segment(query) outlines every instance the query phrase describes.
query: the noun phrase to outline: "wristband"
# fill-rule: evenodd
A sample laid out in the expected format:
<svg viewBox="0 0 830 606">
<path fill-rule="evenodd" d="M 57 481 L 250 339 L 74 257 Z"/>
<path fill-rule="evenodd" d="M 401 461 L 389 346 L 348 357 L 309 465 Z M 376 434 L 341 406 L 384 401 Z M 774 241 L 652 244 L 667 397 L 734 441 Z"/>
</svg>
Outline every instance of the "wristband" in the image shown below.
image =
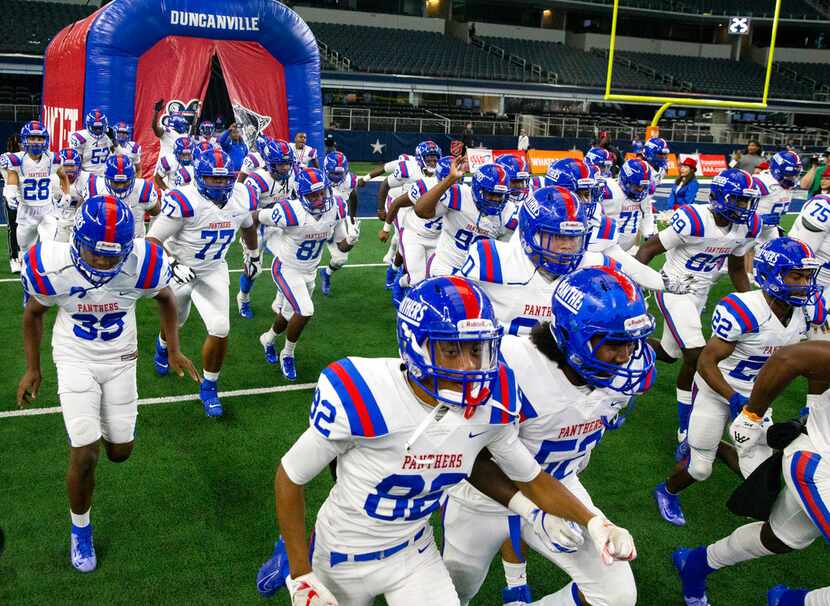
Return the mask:
<svg viewBox="0 0 830 606">
<path fill-rule="evenodd" d="M 364 183 L 371 181 L 372 177 L 371 178 L 371 173 L 367 173 L 366 175 L 362 177 Z"/>
<path fill-rule="evenodd" d="M 529 519 L 534 510 L 539 509 L 536 504 L 524 495 L 521 491 L 517 491 L 508 503 L 508 509 L 524 519 Z"/>
<path fill-rule="evenodd" d="M 385 233 L 387 233 L 391 232 L 392 227 L 391 224 L 385 222 L 382 228 Z"/>
<path fill-rule="evenodd" d="M 742 414 L 752 421 L 759 424 L 763 421 L 763 417 L 756 414 L 748 410 L 748 406 L 744 406 L 742 410 Z"/>
</svg>

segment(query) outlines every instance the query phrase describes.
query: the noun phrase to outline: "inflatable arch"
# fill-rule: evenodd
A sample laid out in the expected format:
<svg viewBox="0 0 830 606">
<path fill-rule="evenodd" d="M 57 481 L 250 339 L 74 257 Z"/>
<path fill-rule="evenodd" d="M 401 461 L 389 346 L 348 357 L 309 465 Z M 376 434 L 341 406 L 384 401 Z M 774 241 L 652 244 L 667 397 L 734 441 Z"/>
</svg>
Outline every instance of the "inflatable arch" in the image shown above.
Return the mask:
<svg viewBox="0 0 830 606">
<path fill-rule="evenodd" d="M 54 150 L 67 146 L 70 132 L 82 128 L 85 114 L 96 107 L 102 109 L 112 124 L 121 119 L 134 125 L 134 137 L 144 148 L 143 174 L 151 174 L 158 151 L 158 141 L 151 128 L 154 103 L 162 97 L 167 103 L 166 111 L 193 109 L 197 100 L 203 99 L 210 79 L 212 58 L 219 58 L 236 121 L 243 123 L 248 140 L 260 131 L 274 137 L 290 138 L 298 131 L 307 131 L 309 144 L 323 150 L 323 126 L 319 55 L 315 38 L 305 22 L 289 8 L 274 0 L 116 0 L 60 31 L 47 48 L 44 65 L 43 118 L 51 133 Z"/>
</svg>

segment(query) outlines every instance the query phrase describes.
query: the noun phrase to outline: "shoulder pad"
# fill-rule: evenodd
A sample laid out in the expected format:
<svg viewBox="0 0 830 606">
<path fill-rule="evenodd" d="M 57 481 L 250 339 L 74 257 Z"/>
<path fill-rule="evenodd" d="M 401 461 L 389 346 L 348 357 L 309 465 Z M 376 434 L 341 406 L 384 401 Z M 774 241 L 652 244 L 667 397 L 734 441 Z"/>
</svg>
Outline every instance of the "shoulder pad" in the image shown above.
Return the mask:
<svg viewBox="0 0 830 606">
<path fill-rule="evenodd" d="M 336 196 L 335 201 L 337 209 L 337 215 L 338 219 L 344 219 L 348 215 L 348 211 L 346 203 L 341 196 Z"/>
<path fill-rule="evenodd" d="M 189 218 L 194 216 L 194 209 L 192 205 L 185 195 L 178 189 L 172 189 L 164 197 L 164 204 L 174 209 L 165 213 L 168 216 L 176 218 Z"/>
<path fill-rule="evenodd" d="M 757 237 L 761 231 L 763 224 L 761 217 L 757 213 L 753 213 L 748 222 L 746 238 L 751 239 Z"/>
<path fill-rule="evenodd" d="M 8 165 L 11 167 L 20 167 L 22 164 L 22 160 L 20 155 L 16 153 L 10 153 L 5 156 L 8 158 Z"/>
<path fill-rule="evenodd" d="M 692 205 L 683 205 L 672 216 L 670 223 L 675 232 L 684 235 L 695 237 L 704 237 L 704 222 L 697 209 Z"/>
<path fill-rule="evenodd" d="M 82 147 L 86 142 L 86 138 L 82 135 L 80 131 L 75 131 L 70 136 L 70 146 L 74 148 L 78 147 Z"/>
<path fill-rule="evenodd" d="M 515 376 L 512 370 L 502 363 L 499 363 L 498 377 L 494 386 L 494 392 L 491 397 L 492 399 L 489 405 L 491 409 L 490 424 L 502 425 L 512 423 L 519 415 L 519 410 L 518 391 Z M 494 404 L 497 402 L 500 406 Z"/>
<path fill-rule="evenodd" d="M 521 423 L 529 419 L 538 417 L 538 414 L 520 387 L 518 390 L 518 398 L 520 407 L 519 412 L 519 422 Z"/>
<path fill-rule="evenodd" d="M 170 172 L 171 168 L 170 162 L 167 155 L 161 157 L 160 162 L 161 165 L 165 172 Z"/>
<path fill-rule="evenodd" d="M 770 189 L 764 178 L 754 178 L 754 183 L 758 188 L 760 192 L 761 196 L 766 196 L 770 194 Z"/>
<path fill-rule="evenodd" d="M 462 204 L 462 192 L 459 184 L 455 183 L 442 195 L 440 202 L 444 204 L 449 208 L 456 211 L 460 211 Z"/>
<path fill-rule="evenodd" d="M 814 228 L 810 231 L 820 232 L 825 231 L 830 231 L 830 199 L 823 196 L 821 197 L 815 197 L 806 204 L 805 204 L 800 213 L 801 219 L 807 229 Z"/>
<path fill-rule="evenodd" d="M 381 437 L 389 433 L 388 427 L 378 404 L 366 381 L 351 359 L 344 358 L 327 366 L 321 373 L 309 423 L 326 438 L 331 439 L 353 437 L 374 438 Z M 324 401 L 327 405 L 324 411 L 318 408 Z M 323 412 L 327 415 L 321 421 L 320 416 Z"/>
<path fill-rule="evenodd" d="M 245 180 L 246 185 L 249 183 L 258 189 L 262 194 L 269 192 L 270 189 L 266 181 L 262 175 L 258 174 L 258 171 L 250 172 Z"/>
<path fill-rule="evenodd" d="M 87 179 L 87 192 L 89 197 L 96 196 L 105 192 L 99 192 L 97 175 L 90 173 Z"/>
<path fill-rule="evenodd" d="M 607 181 L 603 183 L 602 197 L 606 200 L 609 200 L 613 198 L 613 193 L 610 188 L 607 182 Z"/>
<path fill-rule="evenodd" d="M 424 179 L 419 179 L 410 185 L 409 192 L 409 197 L 411 201 L 416 201 L 429 190 Z"/>
<path fill-rule="evenodd" d="M 515 206 L 511 211 L 510 207 L 513 203 L 508 202 L 505 206 L 504 212 L 510 212 L 509 216 L 508 216 L 504 222 L 505 229 L 512 231 L 516 230 L 518 226 L 518 219 L 519 209 Z"/>
<path fill-rule="evenodd" d="M 191 173 L 189 171 L 186 167 L 179 167 L 176 173 L 178 181 L 180 185 L 185 185 L 190 183 L 192 179 Z"/>
<path fill-rule="evenodd" d="M 723 298 L 717 305 L 716 312 L 713 316 L 712 327 L 714 333 L 726 340 L 733 340 L 741 334 L 757 332 L 759 328 L 759 324 L 754 314 L 749 307 L 736 292 Z M 715 321 L 720 315 L 720 322 Z M 723 320 L 726 315 L 726 321 Z"/>
<path fill-rule="evenodd" d="M 284 225 L 288 227 L 291 227 L 299 225 L 298 217 L 292 205 L 290 200 L 283 199 L 278 201 L 273 207 L 272 214 L 272 220 L 274 225 Z"/>
<path fill-rule="evenodd" d="M 45 296 L 52 296 L 56 294 L 56 291 L 48 277 L 43 261 L 43 244 L 39 243 L 25 251 L 23 258 L 24 260 L 23 273 L 25 276 L 24 284 L 30 293 Z"/>
<path fill-rule="evenodd" d="M 398 180 L 404 182 L 410 181 L 415 175 L 412 167 L 409 162 L 405 161 L 399 161 L 395 167 L 393 172 L 393 176 Z"/>
<path fill-rule="evenodd" d="M 497 244 L 493 239 L 483 239 L 476 242 L 470 249 L 468 258 L 472 258 L 474 264 L 478 266 L 478 270 L 477 275 L 467 276 L 471 279 L 494 283 L 503 283 L 503 277 L 502 266 Z"/>
<path fill-rule="evenodd" d="M 357 187 L 358 183 L 358 179 L 356 175 L 350 171 L 349 176 L 349 185 L 350 189 L 354 190 Z"/>
<path fill-rule="evenodd" d="M 140 192 L 139 197 L 139 202 L 143 204 L 149 204 L 157 199 L 158 193 L 155 188 L 154 184 L 149 180 L 144 180 L 144 183 Z"/>
<path fill-rule="evenodd" d="M 242 206 L 248 210 L 253 211 L 257 210 L 258 204 L 259 194 L 257 189 L 251 185 L 247 183 L 243 185 L 245 192 L 245 194 L 243 198 L 244 202 Z"/>
<path fill-rule="evenodd" d="M 600 240 L 612 240 L 616 237 L 617 229 L 616 220 L 606 215 L 602 215 L 599 225 L 595 229 L 595 239 Z"/>
<path fill-rule="evenodd" d="M 144 290 L 153 290 L 165 287 L 169 282 L 172 275 L 167 257 L 162 246 L 155 242 L 145 239 L 138 239 L 135 247 L 139 253 L 140 259 L 136 288 Z"/>
</svg>

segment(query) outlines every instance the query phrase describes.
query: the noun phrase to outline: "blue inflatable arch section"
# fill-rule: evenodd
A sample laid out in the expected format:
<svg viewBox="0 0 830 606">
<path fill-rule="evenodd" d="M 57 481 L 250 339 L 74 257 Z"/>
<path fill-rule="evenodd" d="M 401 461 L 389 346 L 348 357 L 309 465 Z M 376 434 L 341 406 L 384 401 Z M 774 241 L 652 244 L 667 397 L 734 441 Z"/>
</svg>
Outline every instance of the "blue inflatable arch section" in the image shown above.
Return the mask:
<svg viewBox="0 0 830 606">
<path fill-rule="evenodd" d="M 108 115 L 134 122 L 134 113 L 137 66 L 141 55 L 166 36 L 182 36 L 224 40 L 255 41 L 264 47 L 284 68 L 289 131 L 292 137 L 299 131 L 307 132 L 310 145 L 323 149 L 323 124 L 319 54 L 315 38 L 308 26 L 296 13 L 274 0 L 118 0 L 109 4 L 95 19 L 88 32 L 83 116 L 97 105 Z"/>
</svg>

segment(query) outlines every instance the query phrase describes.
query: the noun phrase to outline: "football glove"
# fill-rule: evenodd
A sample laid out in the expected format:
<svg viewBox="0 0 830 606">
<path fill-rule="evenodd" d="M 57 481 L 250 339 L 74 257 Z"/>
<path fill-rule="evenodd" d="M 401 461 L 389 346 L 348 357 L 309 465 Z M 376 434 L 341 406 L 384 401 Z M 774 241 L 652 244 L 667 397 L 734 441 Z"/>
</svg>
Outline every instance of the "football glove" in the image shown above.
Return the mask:
<svg viewBox="0 0 830 606">
<path fill-rule="evenodd" d="M 294 580 L 289 578 L 287 583 L 291 596 L 292 606 L 337 606 L 337 600 L 315 575 L 314 572 L 310 572 Z"/>
<path fill-rule="evenodd" d="M 673 278 L 661 270 L 660 274 L 663 280 L 664 288 L 665 291 L 672 294 L 688 294 L 692 289 L 692 283 L 695 278 L 691 275 L 687 275 L 680 278 Z"/>
<path fill-rule="evenodd" d="M 636 558 L 637 554 L 633 538 L 626 529 L 618 527 L 602 516 L 598 515 L 591 518 L 587 526 L 588 532 L 604 564 L 610 565 L 616 560 L 630 561 Z"/>
<path fill-rule="evenodd" d="M 12 210 L 16 210 L 19 205 L 19 191 L 17 187 L 9 185 L 5 185 L 3 189 L 3 196 L 5 199 L 8 207 Z"/>
<path fill-rule="evenodd" d="M 174 279 L 178 285 L 185 285 L 195 279 L 195 274 L 191 268 L 173 259 L 170 266 Z"/>
<path fill-rule="evenodd" d="M 573 522 L 547 513 L 537 508 L 532 512 L 528 521 L 532 522 L 534 533 L 556 552 L 571 553 L 575 551 L 584 543 L 584 539 L 581 527 Z"/>
<path fill-rule="evenodd" d="M 349 246 L 353 246 L 358 240 L 360 235 L 360 219 L 353 219 L 349 218 L 351 219 L 347 219 L 347 225 L 349 233 L 346 238 L 346 242 Z"/>
<path fill-rule="evenodd" d="M 257 250 L 250 250 L 243 246 L 243 271 L 246 277 L 252 280 L 261 272 L 262 266 L 261 253 Z"/>
<path fill-rule="evenodd" d="M 733 442 L 739 454 L 746 454 L 764 440 L 765 429 L 763 426 L 763 420 L 759 420 L 757 416 L 752 415 L 745 410 L 742 410 L 733 421 L 730 426 L 729 432 Z"/>
<path fill-rule="evenodd" d="M 160 99 L 155 102 L 154 107 L 154 111 L 157 112 L 161 111 L 164 105 L 164 103 L 163 99 Z"/>
<path fill-rule="evenodd" d="M 56 203 L 57 208 L 62 209 L 69 209 L 72 205 L 72 200 L 69 194 L 64 193 Z"/>
</svg>

